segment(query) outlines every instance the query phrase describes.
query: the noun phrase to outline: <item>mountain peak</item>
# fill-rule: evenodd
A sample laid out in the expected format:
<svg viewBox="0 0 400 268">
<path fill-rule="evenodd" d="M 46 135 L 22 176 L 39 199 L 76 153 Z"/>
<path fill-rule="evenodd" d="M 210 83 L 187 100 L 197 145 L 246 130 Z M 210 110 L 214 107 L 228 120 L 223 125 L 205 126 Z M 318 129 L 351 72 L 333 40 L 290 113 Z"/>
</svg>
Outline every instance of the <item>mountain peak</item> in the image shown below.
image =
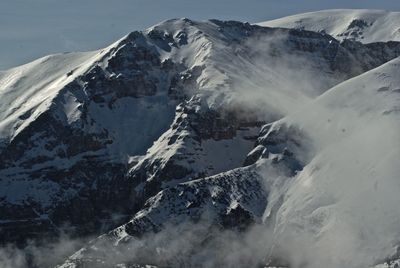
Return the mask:
<svg viewBox="0 0 400 268">
<path fill-rule="evenodd" d="M 265 27 L 236 21 L 175 19 L 162 22 L 145 30 L 133 32 L 107 47 L 93 52 L 58 54 L 0 73 L 0 237 L 2 241 L 16 241 L 62 233 L 65 223 L 73 226 L 67 230 L 72 235 L 101 235 L 69 259 L 62 267 L 81 267 L 95 263 L 101 267 L 138 267 L 136 263 L 203 267 L 204 252 L 213 252 L 209 267 L 255 267 L 270 258 L 284 257 L 289 263 L 304 246 L 293 248 L 291 241 L 303 243 L 296 232 L 304 234 L 325 250 L 319 254 L 300 252 L 303 257 L 293 265 L 317 261 L 313 267 L 338 267 L 342 265 L 320 265 L 337 259 L 326 255 L 332 252 L 351 258 L 353 244 L 346 245 L 349 236 L 359 245 L 376 240 L 380 236 L 389 241 L 385 233 L 376 233 L 368 222 L 379 223 L 374 215 L 397 219 L 398 204 L 397 165 L 398 156 L 399 81 L 398 77 L 400 41 L 381 42 L 392 36 L 369 33 L 389 30 L 374 27 L 387 21 L 395 25 L 397 14 L 361 10 L 351 11 L 334 10 L 301 15 L 293 21 L 302 26 L 295 29 Z M 366 44 L 354 38 L 334 39 L 329 31 L 341 28 L 351 37 L 356 30 L 366 40 L 373 37 L 379 42 Z M 230 251 L 246 248 L 245 256 L 234 257 L 233 266 L 230 254 L 213 254 L 226 247 Z M 368 259 L 368 266 L 388 254 L 390 245 L 381 241 L 386 248 Z M 398 221 L 392 225 L 389 220 L 380 224 L 398 236 Z M 379 204 L 370 205 L 375 199 L 396 205 L 387 209 Z M 335 234 L 343 227 L 351 227 L 344 238 Z M 223 244 L 225 236 L 245 238 Z M 381 245 L 368 245 L 362 251 L 368 253 Z M 326 27 L 317 33 L 304 26 Z M 171 241 L 179 249 L 168 255 Z M 191 228 L 194 224 L 201 229 L 199 233 Z M 371 206 L 379 212 L 370 213 Z"/>
</svg>

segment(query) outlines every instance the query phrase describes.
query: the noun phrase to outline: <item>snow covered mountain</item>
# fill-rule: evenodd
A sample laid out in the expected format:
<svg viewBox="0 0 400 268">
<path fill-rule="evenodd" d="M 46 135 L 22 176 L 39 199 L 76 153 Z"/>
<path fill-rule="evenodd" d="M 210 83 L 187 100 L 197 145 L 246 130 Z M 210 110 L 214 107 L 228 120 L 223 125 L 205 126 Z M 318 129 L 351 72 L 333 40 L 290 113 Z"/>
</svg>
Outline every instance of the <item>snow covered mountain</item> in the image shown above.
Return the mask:
<svg viewBox="0 0 400 268">
<path fill-rule="evenodd" d="M 390 36 L 367 35 L 378 42 L 365 44 L 347 39 L 340 41 L 325 33 L 296 29 L 271 28 L 239 22 L 214 20 L 199 22 L 186 19 L 167 20 L 142 32 L 133 32 L 106 48 L 91 52 L 53 55 L 0 74 L 0 236 L 2 241 L 23 243 L 28 239 L 46 236 L 55 237 L 61 233 L 79 237 L 99 236 L 66 260 L 59 267 L 141 267 L 147 265 L 166 267 L 254 267 L 258 265 L 302 267 L 366 267 L 396 261 L 397 229 L 400 215 L 396 212 L 399 147 L 399 69 L 400 43 Z M 335 16 L 344 16 L 352 11 L 334 11 Z M 52 259 L 49 263 L 60 263 L 61 259 Z M 374 10 L 362 14 L 378 14 Z M 390 220 L 381 223 L 382 217 Z"/>
<path fill-rule="evenodd" d="M 327 33 L 339 40 L 349 39 L 359 41 L 363 43 L 367 43 L 383 41 L 400 41 L 400 12 L 392 12 L 380 10 L 326 10 L 307 13 L 281 18 L 274 20 L 258 23 L 260 26 L 290 28 L 310 30 L 311 31 Z"/>
<path fill-rule="evenodd" d="M 290 247 L 296 247 L 296 243 L 304 243 L 303 239 L 310 239 L 315 247 L 304 249 L 302 256 L 309 259 L 295 260 L 299 262 L 315 262 L 307 264 L 313 267 L 367 267 L 386 258 L 385 251 L 395 255 L 399 234 L 398 225 L 400 214 L 397 208 L 400 170 L 398 164 L 400 152 L 399 102 L 400 98 L 398 92 L 400 59 L 398 58 L 384 65 L 334 87 L 298 112 L 272 125 L 268 133 L 259 140 L 269 151 L 268 136 L 276 131 L 280 135 L 293 135 L 291 130 L 287 133 L 289 128 L 299 129 L 308 139 L 306 143 L 299 142 L 292 151 L 296 159 L 309 159 L 307 165 L 292 179 L 284 186 L 283 201 L 275 215 L 275 233 L 278 240 L 285 241 L 289 238 L 293 243 Z M 270 209 L 266 208 L 266 215 L 270 215 Z M 270 203 L 271 208 L 275 205 Z"/>
<path fill-rule="evenodd" d="M 145 247 L 156 247 L 148 242 L 133 242 L 147 232 L 159 232 L 165 223 L 178 225 L 191 219 L 198 219 L 205 213 L 213 212 L 206 217 L 212 218 L 225 228 L 234 227 L 239 229 L 242 223 L 255 222 L 266 224 L 270 226 L 260 231 L 271 234 L 266 241 L 251 237 L 254 244 L 262 242 L 268 245 L 268 240 L 274 240 L 271 256 L 282 258 L 293 267 L 304 265 L 308 267 L 369 267 L 380 262 L 386 262 L 376 267 L 396 267 L 398 255 L 398 225 L 400 214 L 397 207 L 399 186 L 398 177 L 400 170 L 398 164 L 400 149 L 399 76 L 400 59 L 398 58 L 382 66 L 335 86 L 298 112 L 264 127 L 258 139 L 256 148 L 248 156 L 255 164 L 212 177 L 188 182 L 161 192 L 146 202 L 143 210 L 139 212 L 127 223 L 95 241 L 91 245 L 71 257 L 62 267 L 80 267 L 76 261 L 87 264 L 102 261 L 105 268 L 110 262 L 115 265 L 123 258 L 114 252 L 123 252 L 120 247 L 136 252 L 132 247 L 137 243 L 146 243 Z M 144 252 L 131 258 L 138 258 L 151 264 L 181 263 L 185 267 L 202 266 L 203 259 L 198 260 L 202 247 L 197 245 L 196 252 L 159 253 L 150 257 Z M 251 256 L 240 256 L 243 266 L 256 265 L 257 251 L 253 251 Z M 158 238 L 166 248 L 175 245 Z M 233 265 L 229 259 L 222 259 L 220 263 Z M 215 244 L 201 240 L 208 247 L 214 248 Z M 107 236 L 108 246 L 104 248 L 104 240 Z M 189 245 L 201 242 L 190 237 L 193 241 Z M 218 262 L 208 264 L 212 267 L 218 266 Z M 205 235 L 208 231 L 195 229 Z M 179 229 L 180 234 L 186 235 L 184 230 Z"/>
</svg>

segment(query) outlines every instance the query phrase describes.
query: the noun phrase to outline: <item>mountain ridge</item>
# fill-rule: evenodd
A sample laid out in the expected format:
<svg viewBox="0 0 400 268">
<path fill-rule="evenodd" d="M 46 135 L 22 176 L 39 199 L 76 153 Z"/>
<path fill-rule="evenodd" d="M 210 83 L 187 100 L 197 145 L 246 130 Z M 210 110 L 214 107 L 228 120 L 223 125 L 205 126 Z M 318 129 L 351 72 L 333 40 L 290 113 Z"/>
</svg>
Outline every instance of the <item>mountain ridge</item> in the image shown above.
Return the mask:
<svg viewBox="0 0 400 268">
<path fill-rule="evenodd" d="M 339 41 L 327 34 L 295 29 L 268 28 L 239 22 L 214 20 L 199 22 L 184 18 L 165 21 L 141 32 L 132 32 L 105 49 L 79 54 L 61 54 L 40 59 L 34 63 L 0 73 L 0 98 L 5 101 L 0 103 L 0 130 L 3 140 L 0 150 L 0 228 L 0 237 L 5 241 L 20 241 L 46 234 L 53 236 L 70 229 L 72 236 L 101 235 L 66 260 L 62 267 L 81 267 L 85 265 L 138 267 L 142 264 L 202 266 L 197 260 L 208 246 L 219 245 L 219 231 L 228 236 L 238 233 L 246 237 L 248 230 L 265 225 L 276 229 L 272 234 L 276 245 L 266 244 L 265 252 L 258 248 L 256 257 L 243 256 L 243 266 L 265 264 L 271 259 L 280 258 L 283 262 L 296 263 L 294 251 L 284 241 L 298 227 L 306 222 L 305 230 L 312 229 L 310 239 L 330 222 L 336 199 L 319 197 L 318 191 L 300 190 L 319 173 L 319 169 L 326 170 L 333 182 L 342 162 L 333 160 L 330 148 L 340 147 L 339 155 L 351 148 L 361 152 L 360 142 L 352 144 L 361 135 L 356 126 L 372 134 L 367 137 L 374 145 L 378 139 L 378 118 L 397 120 L 397 82 L 394 78 L 400 54 L 400 43 L 392 41 L 365 44 L 350 40 Z M 145 239 L 154 235 L 162 235 L 169 225 L 179 225 L 181 219 L 183 226 L 169 231 L 176 233 L 187 224 L 199 224 L 200 240 L 189 240 L 188 251 L 179 257 L 179 251 L 169 256 Z M 381 147 L 373 148 L 378 152 L 395 142 L 396 130 L 392 123 L 387 125 L 389 135 Z M 326 261 L 324 253 L 319 260 L 302 251 L 309 265 L 336 265 Z M 211 267 L 233 263 L 222 255 L 209 259 Z M 378 262 L 391 248 L 385 248 L 385 253 L 373 254 L 364 260 L 370 266 Z M 311 185 L 324 189 L 326 177 Z M 261 227 L 260 240 L 271 234 Z M 362 158 L 360 167 L 364 167 L 371 159 Z M 203 240 L 209 230 L 213 234 L 209 240 Z M 387 165 L 392 166 L 391 158 L 384 158 Z M 373 172 L 384 174 L 378 166 Z M 322 234 L 316 244 L 325 241 Z M 310 218 L 300 216 L 307 215 L 312 206 Z M 49 69 L 55 73 L 48 77 Z M 155 262 L 149 256 L 157 256 Z"/>
<path fill-rule="evenodd" d="M 400 12 L 393 12 L 382 10 L 356 9 L 335 9 L 333 10 L 326 10 L 304 13 L 268 21 L 257 23 L 258 25 L 265 26 L 303 29 L 326 33 L 340 40 L 349 39 L 359 41 L 363 43 L 368 43 L 380 41 L 400 41 L 400 26 L 398 22 L 400 17 Z"/>
</svg>

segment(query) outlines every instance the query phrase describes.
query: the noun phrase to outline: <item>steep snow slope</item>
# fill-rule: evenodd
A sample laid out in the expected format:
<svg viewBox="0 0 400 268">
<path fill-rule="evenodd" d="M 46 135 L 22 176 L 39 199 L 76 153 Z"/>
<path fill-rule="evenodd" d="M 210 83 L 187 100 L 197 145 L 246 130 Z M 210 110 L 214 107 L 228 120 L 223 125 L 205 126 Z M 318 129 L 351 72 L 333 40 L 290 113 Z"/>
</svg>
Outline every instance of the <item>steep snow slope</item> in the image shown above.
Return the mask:
<svg viewBox="0 0 400 268">
<path fill-rule="evenodd" d="M 220 236 L 221 243 L 237 242 L 223 237 L 221 233 L 213 234 L 213 240 L 206 235 L 212 223 L 226 227 L 239 227 L 244 223 L 264 221 L 265 227 L 257 232 L 250 249 L 265 247 L 261 251 L 266 257 L 271 246 L 271 257 L 280 259 L 294 267 L 370 267 L 385 260 L 395 260 L 398 255 L 400 214 L 398 210 L 400 184 L 398 180 L 400 149 L 400 94 L 398 73 L 400 69 L 400 57 L 382 66 L 340 84 L 334 87 L 298 111 L 275 123 L 265 126 L 261 132 L 257 148 L 249 155 L 261 157 L 254 165 L 219 174 L 215 176 L 184 183 L 160 192 L 148 200 L 143 208 L 128 223 L 101 237 L 69 258 L 62 267 L 78 267 L 98 262 L 100 268 L 109 265 L 136 263 L 198 265 L 202 266 L 203 246 Z M 169 230 L 168 224 L 177 225 L 200 221 L 205 214 L 206 223 L 196 239 L 174 229 Z M 258 264 L 264 256 L 257 252 L 250 256 L 241 256 L 241 250 L 237 254 L 242 257 L 240 267 Z M 230 263 L 222 254 L 212 255 L 207 263 L 213 266 Z M 176 231 L 189 241 L 182 241 L 170 236 Z M 264 233 L 273 233 L 269 240 L 262 240 Z M 189 251 L 168 252 L 168 247 Z M 262 218 L 259 210 L 267 205 Z M 155 249 L 162 244 L 166 251 Z M 151 244 L 152 239 L 156 239 L 160 244 Z M 153 238 L 153 231 L 160 233 Z"/>
<path fill-rule="evenodd" d="M 157 223 L 158 228 L 163 228 L 162 222 L 180 216 L 186 220 L 196 219 L 196 205 L 201 213 L 209 209 L 214 210 L 213 223 L 235 227 L 243 222 L 247 225 L 260 219 L 260 213 L 270 192 L 260 186 L 260 178 L 252 168 L 238 168 L 244 163 L 250 166 L 260 157 L 271 156 L 265 162 L 268 170 L 282 177 L 294 177 L 313 157 L 312 150 L 307 158 L 296 156 L 304 149 L 296 147 L 307 139 L 306 149 L 314 139 L 293 128 L 281 140 L 265 139 L 276 144 L 273 148 L 268 144 L 270 152 L 262 151 L 262 139 L 246 160 L 246 155 L 251 151 L 260 126 L 297 111 L 307 103 L 338 83 L 376 67 L 400 55 L 400 44 L 396 42 L 365 44 L 350 41 L 340 42 L 328 35 L 301 30 L 276 29 L 230 21 L 217 21 L 197 22 L 186 19 L 166 21 L 143 32 L 133 32 L 104 50 L 79 54 L 56 55 L 44 60 L 1 73 L 0 103 L 3 98 L 11 103 L 1 105 L 2 143 L 0 151 L 0 237 L 2 241 L 24 240 L 32 234 L 39 235 L 50 230 L 55 232 L 67 223 L 81 235 L 113 227 L 128 222 L 129 218 L 139 218 L 139 225 Z M 192 196 L 191 191 L 202 192 L 200 196 Z M 190 211 L 195 211 L 192 217 L 182 215 Z M 170 211 L 169 215 L 161 213 L 165 209 Z M 175 200 L 173 205 L 167 204 L 168 200 Z M 283 127 L 275 132 L 278 136 Z"/>
<path fill-rule="evenodd" d="M 78 267 L 98 262 L 100 268 L 109 265 L 137 263 L 197 265 L 206 266 L 198 257 L 203 255 L 203 245 L 210 245 L 206 234 L 211 224 L 240 228 L 241 224 L 261 220 L 260 209 L 267 205 L 263 217 L 266 227 L 258 231 L 256 238 L 251 236 L 255 245 L 249 245 L 250 249 L 265 247 L 260 251 L 266 255 L 272 247 L 270 257 L 282 259 L 293 267 L 370 267 L 387 259 L 395 259 L 397 255 L 400 215 L 397 208 L 399 187 L 398 176 L 399 172 L 400 142 L 399 81 L 400 58 L 334 87 L 302 109 L 275 123 L 264 127 L 255 150 L 262 151 L 261 158 L 253 165 L 227 172 L 208 178 L 188 182 L 163 191 L 148 200 L 143 208 L 128 223 L 101 237 L 69 258 L 62 267 Z M 192 221 L 201 221 L 203 214 L 207 220 L 198 238 L 188 237 L 182 229 L 182 234 L 189 241 L 182 241 L 169 236 L 178 230 L 169 230 L 168 225 L 188 224 Z M 241 256 L 243 250 L 236 253 L 242 257 L 240 267 L 247 267 L 261 262 L 263 255 L 257 252 L 250 256 Z M 223 257 L 225 250 L 218 254 L 207 261 L 211 266 L 232 263 Z M 161 244 L 165 248 L 173 247 L 193 250 L 174 252 L 155 250 Z M 221 233 L 212 235 L 222 243 L 237 242 L 227 239 Z M 263 232 L 273 234 L 268 240 L 263 240 Z M 155 238 L 151 235 L 154 231 L 161 233 Z M 160 244 L 152 244 L 152 239 L 158 240 Z"/>
<path fill-rule="evenodd" d="M 94 61 L 101 56 L 99 51 L 94 52 L 62 54 L 45 57 L 23 66 L 6 71 L 0 73 L 0 85 L 1 91 L 0 114 L 1 118 L 0 133 L 0 137 L 3 141 L 8 138 L 11 139 L 20 132 L 43 112 L 48 109 L 59 90 L 76 78 L 76 74 L 80 74 L 93 65 Z M 75 74 L 69 76 L 65 75 L 71 70 L 75 70 Z"/>
<path fill-rule="evenodd" d="M 95 52 L 66 54 L 50 56 L 29 64 L 1 73 L 1 118 L 0 181 L 2 225 L 1 235 L 7 237 L 14 234 L 22 238 L 29 233 L 34 233 L 44 227 L 52 229 L 67 218 L 70 223 L 86 218 L 86 222 L 96 221 L 96 214 L 103 214 L 104 208 L 100 209 L 104 201 L 121 205 L 128 188 L 123 186 L 127 162 L 131 155 L 143 154 L 152 143 L 170 124 L 173 120 L 176 102 L 168 96 L 169 71 L 163 68 L 153 49 L 140 34 L 134 33 L 123 38 L 109 47 Z M 74 209 L 73 199 L 92 200 L 81 206 L 80 211 L 86 211 L 77 217 L 70 215 L 79 213 Z M 137 47 L 130 45 L 130 39 L 138 38 Z M 19 225 L 24 229 L 18 232 Z M 104 225 L 100 219 L 99 226 Z"/>
<path fill-rule="evenodd" d="M 206 23 L 186 22 L 178 34 L 172 25 L 181 24 L 185 21 L 168 21 L 154 27 L 149 32 L 163 36 L 185 35 L 194 40 L 187 45 L 192 46 L 199 40 L 204 43 L 196 55 L 196 64 L 201 63 L 180 76 L 194 95 L 178 106 L 171 129 L 161 136 L 141 159 L 130 170 L 129 175 L 133 184 L 133 204 L 139 208 L 147 197 L 155 194 L 162 189 L 183 181 L 212 175 L 236 166 L 245 158 L 242 152 L 251 150 L 251 139 L 260 123 L 272 121 L 300 107 L 323 92 L 331 86 L 371 68 L 378 66 L 380 59 L 397 55 L 397 44 L 376 43 L 367 45 L 351 42 L 340 43 L 329 36 L 305 31 L 297 31 L 256 27 L 236 22 L 211 21 Z M 235 157 L 236 161 L 226 161 L 226 165 L 221 165 L 212 160 L 217 150 L 232 159 L 232 153 L 242 157 Z M 223 141 L 234 138 L 239 133 L 244 133 L 243 138 L 236 139 L 235 143 Z M 210 151 L 210 139 L 218 140 Z M 198 31 L 206 34 L 204 38 L 198 38 Z M 171 52 L 176 56 L 175 48 L 171 48 Z M 196 25 L 196 30 L 188 30 Z M 193 62 L 190 56 L 187 62 Z"/>
<path fill-rule="evenodd" d="M 295 158 L 310 161 L 297 175 L 281 188 L 283 201 L 276 213 L 274 233 L 283 253 L 295 265 L 305 263 L 309 267 L 368 267 L 396 254 L 398 245 L 400 214 L 398 209 L 400 184 L 399 180 L 400 134 L 400 80 L 398 75 L 400 68 L 400 59 L 398 58 L 382 66 L 334 87 L 298 112 L 274 124 L 264 137 L 266 150 L 274 145 L 271 138 L 274 129 L 277 136 L 282 138 L 287 134 L 289 138 L 284 140 L 295 140 L 295 132 L 287 130 L 289 125 L 292 129 L 297 129 L 306 136 L 311 143 L 298 140 L 295 151 L 290 143 L 285 145 L 294 153 Z M 270 202 L 265 213 L 265 218 L 271 217 L 276 203 Z"/>
<path fill-rule="evenodd" d="M 324 32 L 331 35 L 339 40 L 348 39 L 356 40 L 365 43 L 384 41 L 400 41 L 400 12 L 393 12 L 378 10 L 328 10 L 299 14 L 274 20 L 258 23 L 258 25 L 272 27 L 278 27 L 302 29 L 319 32 Z"/>
<path fill-rule="evenodd" d="M 113 132 L 117 131 L 114 129 L 118 124 L 118 131 L 117 136 L 121 136 L 121 142 L 126 138 L 126 132 L 122 128 L 127 125 L 135 126 L 124 121 L 124 113 L 137 113 L 142 109 L 151 109 L 152 104 L 157 105 L 159 109 L 168 104 L 168 100 L 162 98 L 161 94 L 139 102 L 134 100 L 125 99 L 115 103 L 113 111 L 103 109 L 104 105 L 96 103 L 84 108 L 83 98 L 89 98 L 80 95 L 88 95 L 85 89 L 81 92 L 72 92 L 71 87 L 87 87 L 88 82 L 81 77 L 92 74 L 95 67 L 106 68 L 110 59 L 115 58 L 128 38 L 128 35 L 105 49 L 92 52 L 59 54 L 45 57 L 31 63 L 0 73 L 0 93 L 2 98 L 0 112 L 1 119 L 0 132 L 0 140 L 4 143 L 10 142 L 41 115 L 48 111 L 57 109 L 59 119 L 64 120 L 64 125 L 73 125 L 81 118 L 85 108 L 89 109 L 94 120 L 100 124 L 99 128 L 106 128 Z M 174 107 L 167 109 L 162 109 L 159 114 L 169 114 L 169 118 L 173 116 Z M 131 153 L 143 152 L 146 148 L 138 150 L 129 150 L 129 145 L 118 149 L 123 149 Z M 134 122 L 143 128 L 143 121 L 150 121 L 155 119 L 141 117 L 142 122 Z M 146 143 L 145 138 L 132 143 L 136 145 Z M 112 78 L 116 75 L 111 72 L 107 74 Z M 140 137 L 145 134 L 140 134 L 135 137 Z M 92 80 L 97 78 L 93 75 Z"/>
</svg>

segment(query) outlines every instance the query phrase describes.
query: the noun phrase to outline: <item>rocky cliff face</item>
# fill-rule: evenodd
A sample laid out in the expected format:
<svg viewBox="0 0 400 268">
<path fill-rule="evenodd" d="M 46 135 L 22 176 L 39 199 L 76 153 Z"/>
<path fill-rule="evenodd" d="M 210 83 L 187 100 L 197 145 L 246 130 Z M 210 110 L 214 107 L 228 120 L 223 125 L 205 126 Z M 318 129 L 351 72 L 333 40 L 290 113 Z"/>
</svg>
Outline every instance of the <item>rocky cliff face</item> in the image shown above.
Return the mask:
<svg viewBox="0 0 400 268">
<path fill-rule="evenodd" d="M 0 237 L 3 242 L 22 242 L 29 238 L 65 231 L 74 235 L 100 234 L 107 231 L 107 240 L 128 242 L 144 235 L 161 230 L 167 224 L 182 222 L 198 222 L 205 213 L 209 213 L 209 225 L 223 229 L 245 229 L 254 222 L 260 222 L 267 204 L 269 190 L 265 188 L 257 168 L 257 161 L 264 159 L 275 169 L 285 172 L 286 176 L 294 176 L 307 164 L 307 160 L 298 158 L 296 153 L 309 139 L 300 129 L 273 123 L 301 104 L 316 97 L 338 83 L 374 68 L 400 55 L 400 42 L 363 44 L 352 41 L 339 42 L 329 35 L 306 31 L 268 28 L 232 21 L 219 21 L 197 22 L 186 19 L 166 21 L 143 32 L 134 32 L 107 48 L 86 54 L 56 55 L 0 74 L 1 121 L 0 178 Z M 85 261 L 79 257 L 70 259 L 70 264 L 85 267 Z M 93 262 L 92 253 L 84 252 L 82 256 Z M 115 242 L 117 247 L 124 247 L 123 243 Z M 315 78 L 304 83 L 302 78 Z"/>
</svg>

